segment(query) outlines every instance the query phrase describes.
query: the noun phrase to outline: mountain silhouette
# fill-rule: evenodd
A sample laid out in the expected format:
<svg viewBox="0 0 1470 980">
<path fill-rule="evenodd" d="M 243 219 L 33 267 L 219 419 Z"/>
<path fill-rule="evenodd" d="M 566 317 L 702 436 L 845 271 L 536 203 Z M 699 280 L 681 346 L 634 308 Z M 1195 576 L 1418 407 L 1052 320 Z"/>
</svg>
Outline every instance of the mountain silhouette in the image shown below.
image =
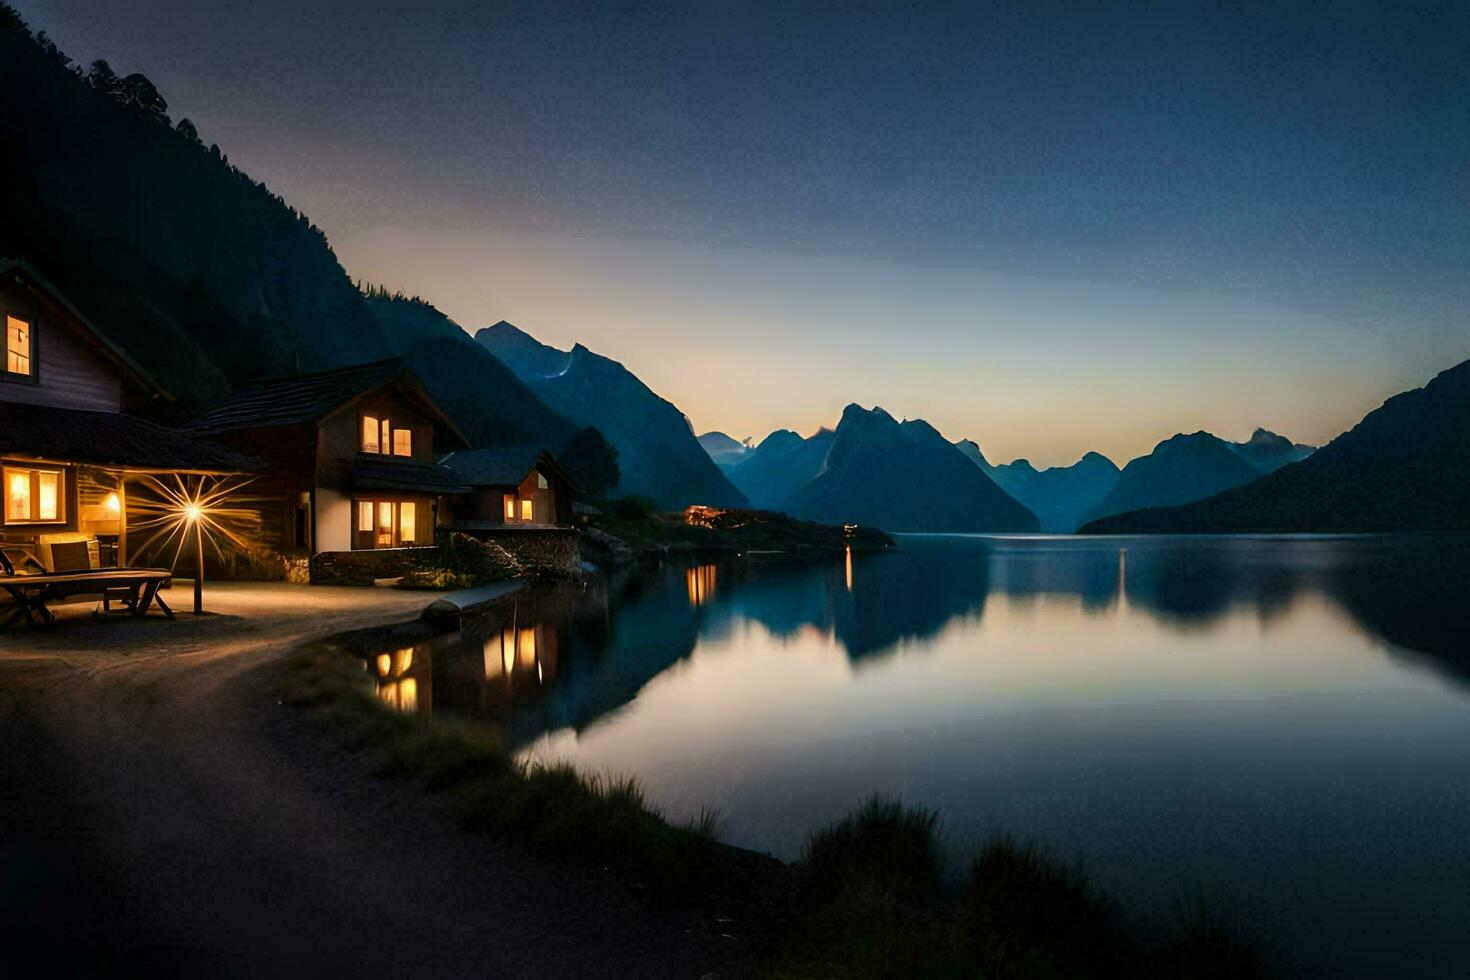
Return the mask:
<svg viewBox="0 0 1470 980">
<path fill-rule="evenodd" d="M 749 452 L 749 448 L 724 432 L 712 431 L 698 436 L 699 444 L 716 464 L 722 468 L 741 459 Z"/>
<path fill-rule="evenodd" d="M 1305 458 L 1315 451 L 1315 447 L 1292 443 L 1288 438 L 1262 428 L 1257 428 L 1247 441 L 1230 444 L 1236 452 L 1263 473 L 1269 473 Z"/>
<path fill-rule="evenodd" d="M 1190 434 L 1178 434 L 1159 443 L 1149 454 L 1131 460 L 1121 471 L 1114 486 L 1097 506 L 1084 516 L 1084 523 L 1105 516 L 1151 507 L 1176 505 L 1202 499 L 1257 479 L 1262 473 L 1229 443 L 1209 433 L 1201 431 Z"/>
<path fill-rule="evenodd" d="M 546 345 L 506 321 L 477 331 L 474 339 L 509 368 L 553 410 L 579 426 L 596 426 L 617 450 L 621 477 L 614 491 L 618 495 L 642 495 L 667 508 L 680 508 L 692 504 L 731 507 L 747 506 L 746 497 L 729 482 L 700 445 L 686 417 L 676 406 L 656 394 L 620 363 L 597 354 L 578 343 L 568 352 Z"/>
<path fill-rule="evenodd" d="M 764 509 L 783 510 L 794 495 L 809 484 L 821 471 L 834 438 L 833 430 L 823 428 L 805 440 L 793 430 L 775 430 L 743 457 L 723 467 L 728 478 L 744 493 L 754 506 Z"/>
<path fill-rule="evenodd" d="M 790 498 L 785 508 L 793 516 L 828 523 L 854 523 L 896 531 L 1036 531 L 1040 527 L 1035 515 L 1013 499 L 930 425 L 921 420 L 899 422 L 881 408 L 866 410 L 855 404 L 847 406 L 834 433 L 822 470 Z"/>
<path fill-rule="evenodd" d="M 1463 530 L 1470 526 L 1470 496 L 1465 489 L 1470 478 L 1470 360 L 1441 373 L 1423 387 L 1393 396 L 1350 430 L 1304 459 L 1283 467 L 1254 482 L 1189 505 L 1143 510 L 1093 522 L 1082 529 L 1089 533 L 1386 532 Z"/>
<path fill-rule="evenodd" d="M 1077 463 L 1064 467 L 1052 467 L 1039 471 L 1026 459 L 1018 459 L 1009 464 L 991 465 L 973 440 L 960 440 L 954 444 L 963 454 L 989 475 L 1004 490 L 1034 513 L 1046 533 L 1072 533 L 1086 516 L 1101 503 L 1117 482 L 1120 471 L 1112 461 L 1096 452 L 1088 452 Z"/>
</svg>

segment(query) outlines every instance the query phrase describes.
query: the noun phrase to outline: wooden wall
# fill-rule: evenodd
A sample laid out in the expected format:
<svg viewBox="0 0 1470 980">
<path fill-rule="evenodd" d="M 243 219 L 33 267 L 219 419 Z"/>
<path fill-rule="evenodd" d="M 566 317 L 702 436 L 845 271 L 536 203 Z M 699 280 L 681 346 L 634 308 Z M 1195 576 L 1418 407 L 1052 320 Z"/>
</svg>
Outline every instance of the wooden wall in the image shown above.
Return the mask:
<svg viewBox="0 0 1470 980">
<path fill-rule="evenodd" d="M 8 282 L 0 282 L 0 316 L 10 313 L 30 322 L 32 327 L 32 355 L 33 375 L 29 379 L 0 371 L 0 400 L 62 408 L 112 412 L 121 412 L 122 382 L 116 368 L 93 349 L 70 327 Z"/>
</svg>

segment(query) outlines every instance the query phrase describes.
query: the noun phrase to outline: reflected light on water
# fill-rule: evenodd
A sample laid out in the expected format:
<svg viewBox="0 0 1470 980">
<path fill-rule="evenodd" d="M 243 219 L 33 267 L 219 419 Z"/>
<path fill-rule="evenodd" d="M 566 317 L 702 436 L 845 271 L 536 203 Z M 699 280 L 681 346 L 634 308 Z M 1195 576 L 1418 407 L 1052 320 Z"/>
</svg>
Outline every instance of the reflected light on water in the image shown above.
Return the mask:
<svg viewBox="0 0 1470 980">
<path fill-rule="evenodd" d="M 717 572 L 715 564 L 692 567 L 686 570 L 686 582 L 690 605 L 696 607 L 702 606 L 714 597 Z"/>
<path fill-rule="evenodd" d="M 853 559 L 851 546 L 845 547 L 845 576 L 846 588 L 848 592 L 852 592 L 853 588 Z"/>
</svg>

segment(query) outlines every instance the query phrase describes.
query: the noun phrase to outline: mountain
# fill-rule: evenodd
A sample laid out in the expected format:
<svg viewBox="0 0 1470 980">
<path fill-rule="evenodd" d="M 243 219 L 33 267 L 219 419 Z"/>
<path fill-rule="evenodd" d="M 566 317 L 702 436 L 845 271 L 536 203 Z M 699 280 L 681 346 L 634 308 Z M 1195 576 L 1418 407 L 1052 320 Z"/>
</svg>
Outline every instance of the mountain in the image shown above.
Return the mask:
<svg viewBox="0 0 1470 980">
<path fill-rule="evenodd" d="M 1465 489 L 1470 482 L 1470 360 L 1436 375 L 1426 386 L 1393 396 L 1350 430 L 1301 461 L 1282 468 L 1254 482 L 1195 503 L 1123 514 L 1094 522 L 1082 529 L 1089 533 L 1190 533 L 1459 531 L 1470 529 L 1470 496 Z"/>
<path fill-rule="evenodd" d="M 1169 506 L 1199 500 L 1257 479 L 1262 474 L 1230 444 L 1209 433 L 1201 431 L 1191 434 L 1179 434 L 1161 442 L 1147 455 L 1133 459 L 1124 467 L 1111 491 L 1084 518 L 1088 520 L 1150 507 Z"/>
<path fill-rule="evenodd" d="M 794 516 L 826 523 L 856 523 L 896 531 L 1036 531 L 1040 527 L 1035 515 L 1009 496 L 959 450 L 923 420 L 898 422 L 880 407 L 867 411 L 854 404 L 845 409 L 827 450 L 823 470 L 789 499 L 785 509 Z"/>
<path fill-rule="evenodd" d="M 1099 505 L 1116 484 L 1120 471 L 1110 459 L 1095 452 L 1088 452 L 1076 463 L 1066 467 L 1052 467 L 1038 472 L 1027 459 L 1018 459 L 1009 464 L 993 465 L 985 457 L 974 440 L 959 440 L 953 444 L 1003 489 L 1037 516 L 1044 532 L 1065 534 L 1074 532 L 1092 510 Z"/>
<path fill-rule="evenodd" d="M 748 447 L 725 433 L 713 430 L 697 437 L 699 444 L 716 464 L 722 468 L 737 462 L 749 452 Z"/>
<path fill-rule="evenodd" d="M 171 411 L 184 416 L 224 396 L 234 384 L 256 378 L 363 363 L 397 354 L 315 224 L 233 165 L 217 147 L 204 144 L 186 119 L 173 126 L 164 100 L 141 73 L 120 79 L 108 69 L 85 74 L 54 46 L 31 37 L 7 7 L 0 10 L 0 75 L 0 254 L 26 258 L 180 400 Z"/>
<path fill-rule="evenodd" d="M 783 510 L 794 495 L 809 484 L 822 470 L 835 435 L 832 429 L 823 428 L 805 440 L 793 430 L 775 430 L 741 459 L 724 468 L 727 476 L 747 497 L 754 506 L 764 509 Z"/>
<path fill-rule="evenodd" d="M 1230 444 L 1236 452 L 1263 473 L 1269 473 L 1305 458 L 1315 451 L 1315 447 L 1293 443 L 1285 437 L 1262 428 L 1257 428 L 1248 441 Z"/>
<path fill-rule="evenodd" d="M 617 450 L 621 476 L 614 493 L 646 496 L 662 507 L 677 509 L 692 504 L 731 507 L 747 506 L 746 497 L 730 483 L 700 445 L 688 421 L 676 406 L 654 393 L 620 363 L 597 354 L 578 343 L 568 352 L 546 345 L 511 324 L 503 321 L 477 332 L 474 339 L 510 369 L 555 412 L 579 426 L 596 426 Z"/>
<path fill-rule="evenodd" d="M 519 377 L 440 310 L 420 299 L 389 295 L 381 291 L 368 292 L 367 307 L 386 338 L 474 445 L 526 445 L 560 454 L 579 427 L 549 407 Z"/>
</svg>

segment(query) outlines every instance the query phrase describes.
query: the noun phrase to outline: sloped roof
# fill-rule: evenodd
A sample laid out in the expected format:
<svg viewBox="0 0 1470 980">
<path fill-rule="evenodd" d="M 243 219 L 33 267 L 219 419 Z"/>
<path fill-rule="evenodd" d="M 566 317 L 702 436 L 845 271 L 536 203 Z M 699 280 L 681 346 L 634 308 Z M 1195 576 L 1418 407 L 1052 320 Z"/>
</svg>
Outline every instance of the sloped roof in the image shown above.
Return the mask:
<svg viewBox="0 0 1470 980">
<path fill-rule="evenodd" d="M 85 342 L 122 372 L 128 379 L 148 393 L 172 401 L 174 397 L 122 349 L 115 344 L 61 293 L 59 289 L 23 259 L 0 257 L 0 280 L 7 279 L 25 284 L 63 311 L 81 331 L 77 331 Z"/>
<path fill-rule="evenodd" d="M 416 491 L 435 493 L 468 493 L 473 489 L 459 479 L 450 469 L 440 464 L 407 461 L 359 459 L 355 464 L 355 484 L 356 488 L 411 492 Z"/>
<path fill-rule="evenodd" d="M 257 461 L 204 440 L 195 438 L 137 417 L 124 414 L 67 409 L 6 402 L 0 408 L 0 455 L 135 469 L 196 470 L 215 472 L 238 472 L 256 469 Z"/>
<path fill-rule="evenodd" d="M 264 428 L 318 421 L 362 395 L 391 383 L 400 382 L 441 427 L 462 444 L 467 442 L 454 424 L 437 406 L 416 376 L 396 358 L 333 370 L 257 381 L 240 388 L 224 402 L 186 425 L 184 431 L 198 436 L 248 429 Z"/>
<path fill-rule="evenodd" d="M 496 446 L 456 452 L 444 458 L 442 462 L 464 483 L 474 486 L 517 486 L 538 463 L 545 465 L 561 479 L 571 482 L 556 464 L 550 453 L 542 449 L 525 446 Z"/>
</svg>

